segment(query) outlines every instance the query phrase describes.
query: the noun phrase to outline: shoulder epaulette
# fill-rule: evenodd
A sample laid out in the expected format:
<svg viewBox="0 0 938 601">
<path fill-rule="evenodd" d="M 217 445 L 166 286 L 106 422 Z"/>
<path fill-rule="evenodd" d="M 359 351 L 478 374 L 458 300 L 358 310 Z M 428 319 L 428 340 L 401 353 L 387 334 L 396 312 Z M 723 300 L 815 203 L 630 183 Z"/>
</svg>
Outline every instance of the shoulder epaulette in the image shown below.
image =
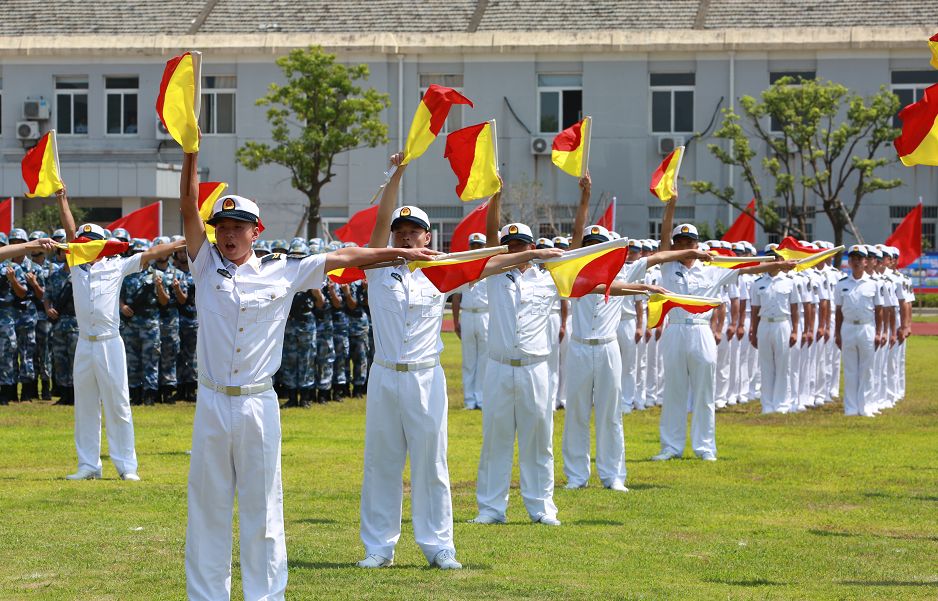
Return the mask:
<svg viewBox="0 0 938 601">
<path fill-rule="evenodd" d="M 845 274 L 841 276 L 838 281 L 841 281 L 848 278 L 849 277 L 848 274 Z"/>
<path fill-rule="evenodd" d="M 273 261 L 281 260 L 288 257 L 282 253 L 271 253 L 266 255 L 261 258 L 261 264 L 263 265 Z"/>
</svg>

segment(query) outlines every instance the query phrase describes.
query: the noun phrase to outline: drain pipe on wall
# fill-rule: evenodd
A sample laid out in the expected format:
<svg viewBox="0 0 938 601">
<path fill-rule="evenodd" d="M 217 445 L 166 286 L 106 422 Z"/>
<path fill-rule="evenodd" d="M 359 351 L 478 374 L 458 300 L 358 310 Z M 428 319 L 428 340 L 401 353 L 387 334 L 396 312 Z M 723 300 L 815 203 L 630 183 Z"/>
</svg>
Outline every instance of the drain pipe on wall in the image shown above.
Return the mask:
<svg viewBox="0 0 938 601">
<path fill-rule="evenodd" d="M 394 152 L 403 151 L 406 140 L 403 129 L 404 123 L 404 84 L 403 80 L 404 74 L 404 55 L 398 52 L 398 72 L 397 77 L 398 79 L 397 108 L 398 145 Z M 398 193 L 400 202 L 406 204 L 404 193 L 404 181 L 401 179 Z"/>
<path fill-rule="evenodd" d="M 729 51 L 729 107 L 731 111 L 735 112 L 735 51 Z M 734 165 L 730 164 L 728 167 L 728 186 L 734 186 Z M 728 216 L 727 227 L 733 223 L 733 206 L 728 204 Z M 730 153 L 732 157 L 735 150 L 733 141 L 731 139 L 730 144 Z"/>
</svg>

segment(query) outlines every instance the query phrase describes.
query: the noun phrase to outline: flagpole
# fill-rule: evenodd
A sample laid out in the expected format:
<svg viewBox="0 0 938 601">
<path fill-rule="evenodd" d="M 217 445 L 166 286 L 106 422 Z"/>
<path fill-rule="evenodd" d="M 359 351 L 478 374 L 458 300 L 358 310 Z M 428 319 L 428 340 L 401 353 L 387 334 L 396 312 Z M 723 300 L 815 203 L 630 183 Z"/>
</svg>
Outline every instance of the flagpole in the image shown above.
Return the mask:
<svg viewBox="0 0 938 601">
<path fill-rule="evenodd" d="M 498 148 L 497 143 L 497 138 L 496 119 L 490 120 L 492 132 L 492 139 L 494 151 L 495 165 L 496 173 L 500 172 L 499 171 Z"/>
<path fill-rule="evenodd" d="M 51 134 L 51 140 L 53 144 L 53 148 L 54 154 L 56 171 L 61 179 L 61 169 L 59 159 L 57 144 L 57 138 L 56 129 L 50 130 Z"/>
<path fill-rule="evenodd" d="M 200 117 L 201 105 L 201 63 L 202 53 L 198 51 L 190 51 L 190 55 L 193 63 L 194 79 L 194 102 L 193 107 L 196 120 L 197 122 Z"/>
<path fill-rule="evenodd" d="M 681 151 L 678 160 L 677 166 L 675 170 L 674 179 L 674 184 L 675 198 L 679 198 L 678 189 L 678 179 L 683 160 L 685 154 L 686 146 L 679 146 Z"/>
<path fill-rule="evenodd" d="M 617 215 L 617 198 L 614 194 L 612 201 L 613 206 L 612 217 L 612 229 L 616 231 Z"/>
<path fill-rule="evenodd" d="M 592 131 L 592 121 L 591 116 L 586 116 L 584 120 L 587 126 L 587 134 L 584 141 L 584 151 L 582 167 L 582 172 L 584 176 L 588 173 L 588 169 L 590 152 L 590 147 Z"/>
</svg>

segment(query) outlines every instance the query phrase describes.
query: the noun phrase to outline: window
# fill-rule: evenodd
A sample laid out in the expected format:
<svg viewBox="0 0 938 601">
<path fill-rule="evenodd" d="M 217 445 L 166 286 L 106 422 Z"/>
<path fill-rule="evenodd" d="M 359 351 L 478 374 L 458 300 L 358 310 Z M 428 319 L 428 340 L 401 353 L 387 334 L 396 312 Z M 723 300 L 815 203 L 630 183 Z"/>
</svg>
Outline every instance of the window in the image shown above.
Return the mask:
<svg viewBox="0 0 938 601">
<path fill-rule="evenodd" d="M 813 227 L 817 209 L 814 207 L 808 207 L 806 211 L 805 222 L 805 226 L 807 230 L 804 234 L 796 231 L 791 231 L 787 234 L 796 238 L 810 241 L 814 239 Z M 788 211 L 786 206 L 780 206 L 775 209 L 780 221 L 780 225 L 784 225 L 788 217 Z M 768 243 L 776 244 L 780 243 L 782 236 L 776 233 L 766 232 Z M 797 227 L 797 220 L 793 220 L 792 227 Z"/>
<path fill-rule="evenodd" d="M 787 77 L 794 80 L 789 86 L 798 87 L 803 80 L 812 80 L 816 78 L 816 73 L 813 71 L 781 71 L 779 72 L 770 72 L 770 84 L 774 84 L 782 78 Z M 784 125 L 778 121 L 774 116 L 770 121 L 770 132 L 782 133 Z"/>
<path fill-rule="evenodd" d="M 463 217 L 463 207 L 460 205 L 455 206 L 451 205 L 443 206 L 428 206 L 422 207 L 427 213 L 431 220 L 431 229 L 432 235 L 431 244 L 434 249 L 449 253 L 450 245 L 454 230 Z"/>
<path fill-rule="evenodd" d="M 235 98 L 236 76 L 204 76 L 202 84 L 202 94 L 199 124 L 202 134 L 235 134 Z"/>
<path fill-rule="evenodd" d="M 923 250 L 935 250 L 938 239 L 936 236 L 936 224 L 938 224 L 938 207 L 934 206 L 923 206 L 922 219 Z M 890 218 L 890 232 L 894 232 L 902 221 L 915 206 L 911 205 L 904 206 L 889 206 Z"/>
<path fill-rule="evenodd" d="M 0 77 L 0 114 L 2 114 L 2 77 Z M 2 135 L 2 119 L 0 119 L 0 135 Z"/>
<path fill-rule="evenodd" d="M 695 73 L 650 73 L 651 99 L 651 133 L 689 133 L 693 131 L 694 92 L 695 78 Z"/>
<path fill-rule="evenodd" d="M 557 74 L 538 74 L 538 112 L 539 134 L 557 133 L 582 119 L 582 76 L 578 74 L 563 75 Z"/>
<path fill-rule="evenodd" d="M 930 86 L 938 83 L 938 69 L 928 71 L 892 71 L 891 76 L 891 89 L 898 97 L 900 101 L 900 109 L 921 100 L 924 94 L 924 90 Z M 901 122 L 896 115 L 893 121 L 893 127 L 901 128 Z"/>
<path fill-rule="evenodd" d="M 138 131 L 138 102 L 139 78 L 135 76 L 105 77 L 106 125 L 106 135 L 136 135 Z"/>
<path fill-rule="evenodd" d="M 455 89 L 461 93 L 463 90 L 463 74 L 420 74 L 419 79 L 421 100 L 431 84 L 435 84 Z M 463 107 L 466 105 L 453 105 L 439 134 L 445 134 L 459 129 L 463 127 Z"/>
<path fill-rule="evenodd" d="M 55 82 L 56 94 L 56 126 L 57 134 L 66 135 L 84 135 L 88 133 L 88 80 L 84 77 L 58 77 Z"/>
<path fill-rule="evenodd" d="M 661 230 L 662 224 L 664 205 L 660 206 L 648 206 L 649 218 L 648 238 L 654 240 L 662 240 L 662 234 Z M 695 218 L 695 207 L 691 206 L 681 206 L 679 205 L 675 207 L 674 220 L 673 226 L 683 223 L 692 223 Z"/>
</svg>

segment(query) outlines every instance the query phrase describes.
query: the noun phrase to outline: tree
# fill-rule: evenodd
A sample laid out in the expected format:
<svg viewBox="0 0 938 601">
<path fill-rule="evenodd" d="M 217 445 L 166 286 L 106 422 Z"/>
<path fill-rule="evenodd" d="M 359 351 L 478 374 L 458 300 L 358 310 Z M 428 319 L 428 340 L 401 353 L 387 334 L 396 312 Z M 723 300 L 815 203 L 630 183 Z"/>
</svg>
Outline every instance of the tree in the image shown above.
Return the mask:
<svg viewBox="0 0 938 601">
<path fill-rule="evenodd" d="M 836 245 L 842 244 L 844 231 L 855 219 L 864 197 L 875 191 L 896 188 L 903 183 L 898 179 L 883 179 L 876 174 L 876 170 L 896 160 L 894 156 L 877 156 L 877 152 L 896 137 L 900 131 L 892 126 L 892 121 L 899 108 L 899 99 L 885 87 L 871 97 L 863 98 L 837 83 L 783 77 L 762 93 L 760 100 L 747 95 L 739 99 L 742 116 L 725 109 L 721 126 L 714 135 L 730 142 L 729 150 L 717 144 L 709 144 L 707 149 L 723 163 L 738 167 L 756 202 L 756 221 L 768 232 L 806 238 L 808 221 L 819 210 L 823 211 L 832 225 Z M 742 211 L 744 206 L 736 202 L 732 185 L 723 189 L 708 181 L 693 181 L 690 186 L 698 193 L 709 193 Z M 763 149 L 762 169 L 775 183 L 769 190 L 763 190 L 755 164 L 758 148 Z"/>
<path fill-rule="evenodd" d="M 38 230 L 50 235 L 57 229 L 62 228 L 61 221 L 57 205 L 54 203 L 45 203 L 38 209 L 24 213 L 22 221 L 22 225 L 15 224 L 16 227 L 21 227 L 29 233 Z M 78 207 L 72 206 L 71 208 L 76 224 L 82 223 L 88 210 Z"/>
<path fill-rule="evenodd" d="M 369 77 L 369 68 L 364 64 L 347 66 L 336 62 L 336 56 L 324 52 L 321 47 L 312 46 L 307 49 L 297 49 L 276 61 L 288 80 L 285 85 L 271 84 L 267 95 L 257 100 L 257 105 L 269 107 L 266 116 L 271 125 L 272 144 L 250 141 L 236 151 L 239 162 L 251 171 L 270 163 L 284 166 L 291 172 L 291 185 L 309 199 L 306 214 L 308 238 L 317 235 L 320 223 L 321 190 L 335 175 L 332 170 L 335 157 L 340 153 L 362 147 L 373 147 L 387 142 L 387 125 L 379 119 L 382 111 L 390 106 L 389 96 L 372 89 L 364 90 L 354 83 Z"/>
</svg>

